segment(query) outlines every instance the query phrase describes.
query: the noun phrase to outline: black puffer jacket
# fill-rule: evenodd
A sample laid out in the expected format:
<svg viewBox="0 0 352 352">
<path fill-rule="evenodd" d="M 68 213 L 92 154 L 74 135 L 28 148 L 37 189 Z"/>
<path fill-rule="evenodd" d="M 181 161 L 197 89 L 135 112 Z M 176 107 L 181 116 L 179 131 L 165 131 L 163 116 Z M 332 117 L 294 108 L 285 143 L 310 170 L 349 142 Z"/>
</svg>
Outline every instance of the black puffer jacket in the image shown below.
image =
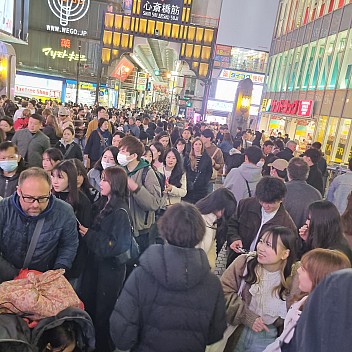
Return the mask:
<svg viewBox="0 0 352 352">
<path fill-rule="evenodd" d="M 128 279 L 111 316 L 110 323 L 111 336 L 117 348 L 123 350 L 157 352 L 199 352 L 204 351 L 207 344 L 211 344 L 221 339 L 226 328 L 225 306 L 222 289 L 218 278 L 210 272 L 209 264 L 205 253 L 202 249 L 188 248 L 182 248 L 170 245 L 154 245 L 148 248 L 140 259 L 140 267 L 136 268 Z"/>
</svg>

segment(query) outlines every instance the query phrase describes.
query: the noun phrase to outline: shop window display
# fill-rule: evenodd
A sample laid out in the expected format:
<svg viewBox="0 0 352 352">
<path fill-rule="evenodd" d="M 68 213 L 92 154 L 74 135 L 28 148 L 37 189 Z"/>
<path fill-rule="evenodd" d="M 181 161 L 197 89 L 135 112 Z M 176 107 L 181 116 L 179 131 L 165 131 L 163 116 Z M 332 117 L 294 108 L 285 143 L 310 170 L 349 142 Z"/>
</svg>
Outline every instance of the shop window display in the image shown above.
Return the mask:
<svg viewBox="0 0 352 352">
<path fill-rule="evenodd" d="M 338 133 L 336 137 L 336 142 L 334 146 L 333 152 L 333 156 L 332 161 L 340 163 L 344 161 L 344 155 L 347 150 L 348 144 L 348 137 L 350 132 L 351 124 L 351 120 L 349 119 L 342 119 L 340 125 Z"/>
<path fill-rule="evenodd" d="M 327 117 L 329 116 L 321 116 L 318 122 L 318 128 L 317 135 L 315 139 L 322 144 L 323 144 L 325 135 L 326 135 L 326 130 L 329 118 Z"/>
<path fill-rule="evenodd" d="M 336 134 L 338 126 L 340 119 L 337 117 L 331 117 L 329 123 L 328 128 L 327 139 L 324 143 L 323 148 L 328 163 L 333 160 L 332 159 L 334 142 L 336 138 Z"/>
</svg>

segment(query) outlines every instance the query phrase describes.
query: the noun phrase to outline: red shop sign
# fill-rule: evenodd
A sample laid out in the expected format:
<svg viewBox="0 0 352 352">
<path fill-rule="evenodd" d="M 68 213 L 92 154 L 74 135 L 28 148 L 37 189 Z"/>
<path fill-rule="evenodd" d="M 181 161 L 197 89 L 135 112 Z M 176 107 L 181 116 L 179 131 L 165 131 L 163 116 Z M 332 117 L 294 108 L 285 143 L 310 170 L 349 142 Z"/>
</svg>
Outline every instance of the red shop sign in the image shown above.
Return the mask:
<svg viewBox="0 0 352 352">
<path fill-rule="evenodd" d="M 311 114 L 313 105 L 313 101 L 309 100 L 302 101 L 296 100 L 291 103 L 289 100 L 282 100 L 278 101 L 276 100 L 272 100 L 271 103 L 270 112 L 283 113 L 281 114 L 295 115 L 309 117 Z"/>
</svg>

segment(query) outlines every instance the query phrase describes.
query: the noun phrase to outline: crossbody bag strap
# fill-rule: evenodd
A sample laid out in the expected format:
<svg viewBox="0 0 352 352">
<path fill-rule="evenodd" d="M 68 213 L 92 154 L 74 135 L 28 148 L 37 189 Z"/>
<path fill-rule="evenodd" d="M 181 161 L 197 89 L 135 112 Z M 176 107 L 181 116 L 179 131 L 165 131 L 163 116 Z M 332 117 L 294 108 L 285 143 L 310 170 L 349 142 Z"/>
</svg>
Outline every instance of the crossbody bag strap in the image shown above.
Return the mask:
<svg viewBox="0 0 352 352">
<path fill-rule="evenodd" d="M 249 185 L 248 181 L 243 177 L 246 183 L 247 187 L 247 189 L 249 197 L 252 197 L 251 191 Z"/>
<path fill-rule="evenodd" d="M 102 144 L 105 146 L 105 140 L 99 130 L 97 130 L 97 132 L 100 138 Z"/>
<path fill-rule="evenodd" d="M 72 142 L 67 150 L 65 151 L 64 158 L 65 159 L 69 154 L 73 148 L 74 147 L 73 142 Z"/>
<path fill-rule="evenodd" d="M 43 219 L 38 220 L 35 227 L 30 243 L 29 247 L 27 251 L 23 266 L 24 269 L 28 268 L 29 265 L 31 261 L 37 244 L 39 239 L 39 237 L 45 221 L 45 218 L 41 218 Z"/>
</svg>

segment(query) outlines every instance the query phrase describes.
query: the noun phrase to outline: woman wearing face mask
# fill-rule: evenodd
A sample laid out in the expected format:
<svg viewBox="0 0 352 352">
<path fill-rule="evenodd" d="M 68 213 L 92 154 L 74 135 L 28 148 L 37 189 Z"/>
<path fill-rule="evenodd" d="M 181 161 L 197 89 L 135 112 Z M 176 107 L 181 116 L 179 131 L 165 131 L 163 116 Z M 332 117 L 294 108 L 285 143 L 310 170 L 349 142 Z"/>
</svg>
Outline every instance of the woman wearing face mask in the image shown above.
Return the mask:
<svg viewBox="0 0 352 352">
<path fill-rule="evenodd" d="M 74 130 L 70 127 L 66 127 L 63 131 L 63 136 L 59 142 L 55 145 L 55 148 L 59 149 L 62 153 L 64 157 L 65 160 L 70 159 L 76 158 L 82 161 L 83 161 L 83 156 L 82 151 L 80 147 L 74 140 L 75 135 Z"/>
<path fill-rule="evenodd" d="M 14 143 L 7 141 L 0 143 L 0 196 L 4 198 L 9 196 L 13 194 L 16 190 L 18 183 L 18 179 L 20 174 L 25 168 L 25 164 L 22 158 L 18 153 L 17 147 Z"/>
<path fill-rule="evenodd" d="M 116 258 L 130 248 L 131 224 L 131 217 L 128 205 L 127 173 L 120 167 L 116 166 L 107 168 L 103 171 L 100 186 L 102 197 L 93 205 L 93 216 L 94 220 L 90 229 L 80 225 L 79 230 L 91 253 L 91 256 L 83 276 L 82 291 L 82 299 L 85 305 L 86 310 L 92 317 L 96 331 L 96 351 L 108 352 L 114 350 L 110 344 L 109 323 L 109 319 L 112 312 L 125 278 L 126 265 L 122 263 Z"/>
<path fill-rule="evenodd" d="M 79 224 L 89 227 L 91 223 L 92 208 L 91 203 L 85 194 L 77 189 L 77 170 L 74 164 L 71 160 L 65 160 L 56 165 L 53 169 L 51 175 L 53 194 L 60 199 L 71 205 L 74 211 Z M 66 271 L 65 275 L 70 279 L 79 277 L 85 265 L 88 253 L 86 247 L 82 242 L 79 236 L 79 245 L 76 257 L 72 265 L 71 269 Z M 79 288 L 76 283 L 75 287 L 76 291 L 80 289 Z"/>
<path fill-rule="evenodd" d="M 100 184 L 102 171 L 109 167 L 115 166 L 118 164 L 117 157 L 117 156 L 119 152 L 118 148 L 113 146 L 110 146 L 105 149 L 100 159 L 95 164 L 93 169 L 91 169 L 88 173 L 88 178 L 89 182 L 94 189 L 99 192 L 100 192 Z"/>
</svg>

